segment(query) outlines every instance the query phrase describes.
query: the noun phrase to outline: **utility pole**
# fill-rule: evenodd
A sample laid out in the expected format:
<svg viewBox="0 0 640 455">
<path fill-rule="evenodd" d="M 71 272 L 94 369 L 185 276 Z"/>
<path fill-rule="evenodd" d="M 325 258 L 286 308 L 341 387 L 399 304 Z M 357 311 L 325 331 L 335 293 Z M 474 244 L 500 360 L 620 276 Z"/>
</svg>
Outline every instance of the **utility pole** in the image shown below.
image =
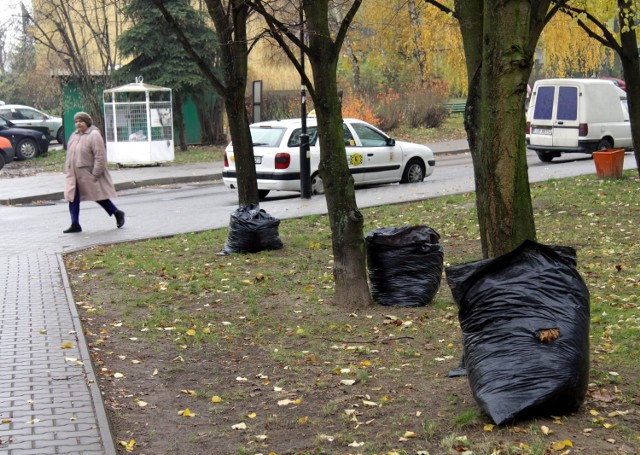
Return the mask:
<svg viewBox="0 0 640 455">
<path fill-rule="evenodd" d="M 309 137 L 307 133 L 306 91 L 303 78 L 301 78 L 301 123 L 300 146 L 300 174 L 301 198 L 306 199 L 311 199 L 310 165 L 310 152 Z M 303 0 L 300 0 L 300 41 L 304 43 L 304 21 Z M 304 65 L 305 57 L 304 52 L 301 47 L 300 55 L 302 72 L 304 75 Z"/>
</svg>

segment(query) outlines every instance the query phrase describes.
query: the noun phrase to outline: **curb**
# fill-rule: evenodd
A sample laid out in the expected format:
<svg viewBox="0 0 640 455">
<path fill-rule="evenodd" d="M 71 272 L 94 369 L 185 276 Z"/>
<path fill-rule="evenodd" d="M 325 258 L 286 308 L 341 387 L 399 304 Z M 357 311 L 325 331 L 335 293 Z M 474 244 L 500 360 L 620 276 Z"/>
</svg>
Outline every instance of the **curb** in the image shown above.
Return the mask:
<svg viewBox="0 0 640 455">
<path fill-rule="evenodd" d="M 214 181 L 222 179 L 222 173 L 214 173 L 214 174 L 191 176 L 180 176 L 156 178 L 147 179 L 136 181 L 127 181 L 114 184 L 116 191 L 126 190 L 152 186 L 161 185 L 196 183 Z M 57 191 L 43 194 L 4 199 L 0 199 L 0 205 L 6 205 L 8 206 L 29 204 L 42 201 L 58 201 L 64 199 L 64 191 Z"/>
</svg>

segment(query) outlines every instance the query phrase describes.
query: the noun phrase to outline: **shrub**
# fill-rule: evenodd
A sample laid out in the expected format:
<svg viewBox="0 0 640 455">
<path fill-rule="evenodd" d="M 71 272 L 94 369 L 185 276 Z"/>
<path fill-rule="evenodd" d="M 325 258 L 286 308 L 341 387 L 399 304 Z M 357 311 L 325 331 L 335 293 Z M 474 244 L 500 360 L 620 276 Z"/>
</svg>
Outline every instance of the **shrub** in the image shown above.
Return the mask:
<svg viewBox="0 0 640 455">
<path fill-rule="evenodd" d="M 372 124 L 376 125 L 380 122 L 372 107 L 368 105 L 363 96 L 349 91 L 343 95 L 342 102 L 342 114 L 343 118 L 357 118 Z"/>
<path fill-rule="evenodd" d="M 377 101 L 376 114 L 379 120 L 378 126 L 385 130 L 392 130 L 398 128 L 403 121 L 404 115 L 404 100 L 401 100 L 400 94 L 396 92 L 392 89 L 388 89 L 387 92 L 377 97 Z"/>
<path fill-rule="evenodd" d="M 426 87 L 404 91 L 408 95 L 406 106 L 405 115 L 407 126 L 414 128 L 422 127 L 431 128 L 439 127 L 449 115 L 447 110 L 444 105 L 446 98 L 445 91 L 442 85 L 438 84 L 433 84 Z"/>
</svg>

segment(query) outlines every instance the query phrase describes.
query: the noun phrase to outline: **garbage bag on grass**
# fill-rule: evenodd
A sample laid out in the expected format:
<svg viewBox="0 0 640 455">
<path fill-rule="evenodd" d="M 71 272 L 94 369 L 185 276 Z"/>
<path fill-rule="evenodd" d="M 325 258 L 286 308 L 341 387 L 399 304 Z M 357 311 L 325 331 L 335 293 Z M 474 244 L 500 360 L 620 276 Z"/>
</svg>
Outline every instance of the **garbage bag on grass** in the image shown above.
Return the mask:
<svg viewBox="0 0 640 455">
<path fill-rule="evenodd" d="M 443 269 L 443 249 L 439 242 L 440 235 L 428 226 L 407 226 L 398 228 L 381 228 L 370 231 L 365 237 L 366 243 L 368 273 L 371 284 L 372 298 L 381 305 L 406 307 L 423 306 L 431 302 L 440 287 Z"/>
<path fill-rule="evenodd" d="M 498 258 L 479 261 L 446 268 L 446 278 L 459 309 L 459 318 L 463 334 L 464 360 L 471 390 L 480 407 L 498 425 L 536 415 L 560 415 L 576 411 L 583 401 L 587 390 L 589 367 L 589 291 L 576 269 L 576 251 L 569 247 L 547 246 L 527 241 L 514 251 Z"/>
<path fill-rule="evenodd" d="M 249 205 L 240 207 L 231 214 L 227 241 L 223 247 L 222 254 L 241 253 L 253 253 L 265 250 L 281 249 L 284 246 L 279 236 L 278 228 L 280 221 L 268 214 L 256 204 Z"/>
</svg>

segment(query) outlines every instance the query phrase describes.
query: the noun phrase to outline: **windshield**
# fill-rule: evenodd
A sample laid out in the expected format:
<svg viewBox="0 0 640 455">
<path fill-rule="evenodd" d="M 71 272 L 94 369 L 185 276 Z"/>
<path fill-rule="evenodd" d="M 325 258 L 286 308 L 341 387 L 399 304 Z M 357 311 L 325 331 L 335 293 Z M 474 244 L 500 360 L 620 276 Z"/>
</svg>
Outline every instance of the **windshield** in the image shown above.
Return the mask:
<svg viewBox="0 0 640 455">
<path fill-rule="evenodd" d="M 262 146 L 269 147 L 275 147 L 279 146 L 283 135 L 285 131 L 285 128 L 263 127 L 251 127 L 251 133 L 253 145 L 258 147 Z"/>
</svg>

